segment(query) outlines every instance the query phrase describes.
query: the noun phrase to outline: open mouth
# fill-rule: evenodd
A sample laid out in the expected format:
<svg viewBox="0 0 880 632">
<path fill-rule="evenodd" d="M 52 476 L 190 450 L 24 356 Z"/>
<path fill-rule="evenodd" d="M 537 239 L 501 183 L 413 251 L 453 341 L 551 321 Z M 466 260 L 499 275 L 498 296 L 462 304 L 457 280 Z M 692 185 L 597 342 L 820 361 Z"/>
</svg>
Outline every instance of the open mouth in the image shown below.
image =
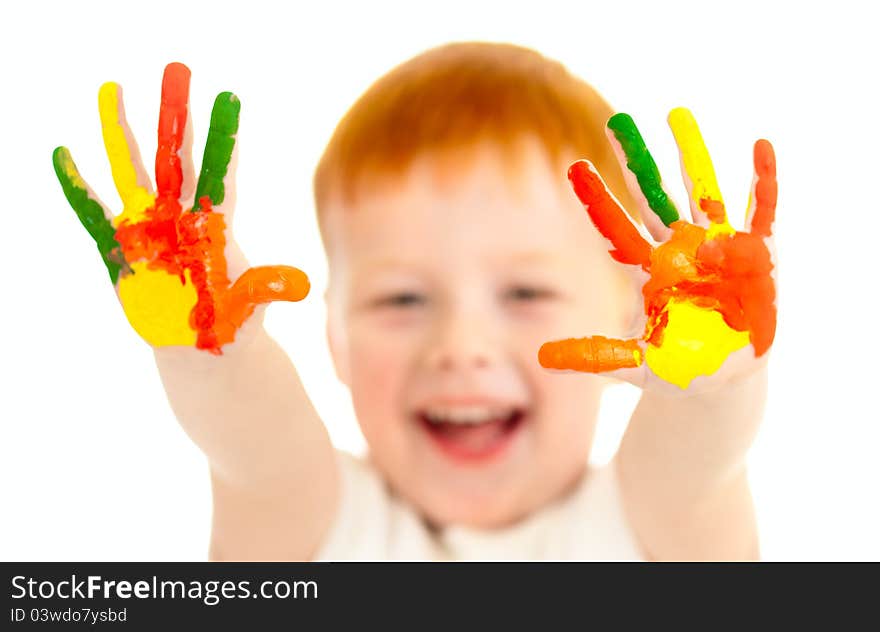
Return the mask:
<svg viewBox="0 0 880 632">
<path fill-rule="evenodd" d="M 497 407 L 473 406 L 452 408 L 434 408 L 418 411 L 417 416 L 420 423 L 443 453 L 458 461 L 470 462 L 485 461 L 502 452 L 521 428 L 526 418 L 525 409 L 517 407 Z"/>
</svg>

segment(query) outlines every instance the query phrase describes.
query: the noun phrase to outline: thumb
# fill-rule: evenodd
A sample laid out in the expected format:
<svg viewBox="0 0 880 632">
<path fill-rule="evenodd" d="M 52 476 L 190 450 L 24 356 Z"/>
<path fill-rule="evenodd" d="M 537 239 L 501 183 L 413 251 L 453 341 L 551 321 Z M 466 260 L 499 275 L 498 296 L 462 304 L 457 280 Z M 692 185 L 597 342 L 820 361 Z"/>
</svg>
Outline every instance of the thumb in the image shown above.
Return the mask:
<svg viewBox="0 0 880 632">
<path fill-rule="evenodd" d="M 227 296 L 227 307 L 229 319 L 235 327 L 240 326 L 251 313 L 256 305 L 276 301 L 299 301 L 306 297 L 310 288 L 310 283 L 306 273 L 294 267 L 277 265 L 279 266 L 262 266 L 248 269 L 239 277 L 230 289 Z"/>
</svg>

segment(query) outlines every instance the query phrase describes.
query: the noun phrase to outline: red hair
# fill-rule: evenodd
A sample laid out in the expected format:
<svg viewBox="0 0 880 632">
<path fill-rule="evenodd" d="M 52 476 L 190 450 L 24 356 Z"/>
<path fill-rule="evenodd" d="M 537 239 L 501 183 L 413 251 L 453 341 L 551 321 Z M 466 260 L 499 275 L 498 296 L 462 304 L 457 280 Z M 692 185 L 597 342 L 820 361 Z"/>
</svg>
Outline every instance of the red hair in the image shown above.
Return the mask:
<svg viewBox="0 0 880 632">
<path fill-rule="evenodd" d="M 373 178 L 399 174 L 420 154 L 460 149 L 488 139 L 508 147 L 529 134 L 536 136 L 554 161 L 560 160 L 566 150 L 573 150 L 577 157 L 592 160 L 615 195 L 632 211 L 622 174 L 603 130 L 613 110 L 594 88 L 569 73 L 563 65 L 534 51 L 509 44 L 472 42 L 450 44 L 429 50 L 400 65 L 381 77 L 356 101 L 337 126 L 319 162 L 314 177 L 315 201 L 319 216 L 333 191 L 346 203 L 355 200 L 361 185 Z"/>
</svg>

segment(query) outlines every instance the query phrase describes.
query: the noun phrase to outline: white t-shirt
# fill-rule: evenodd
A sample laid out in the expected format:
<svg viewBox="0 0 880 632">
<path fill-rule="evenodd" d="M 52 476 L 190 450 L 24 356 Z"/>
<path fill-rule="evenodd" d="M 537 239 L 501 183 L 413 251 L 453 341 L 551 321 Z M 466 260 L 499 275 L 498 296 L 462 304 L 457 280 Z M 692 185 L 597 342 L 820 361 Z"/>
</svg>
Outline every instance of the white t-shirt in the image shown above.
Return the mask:
<svg viewBox="0 0 880 632">
<path fill-rule="evenodd" d="M 415 510 L 390 493 L 380 475 L 368 462 L 343 452 L 337 452 L 341 476 L 341 497 L 334 522 L 315 559 L 321 561 L 346 560 L 643 560 L 633 532 L 624 517 L 614 467 L 591 468 L 568 496 L 514 525 L 503 529 L 483 530 L 453 526 L 436 533 L 428 529 Z"/>
</svg>

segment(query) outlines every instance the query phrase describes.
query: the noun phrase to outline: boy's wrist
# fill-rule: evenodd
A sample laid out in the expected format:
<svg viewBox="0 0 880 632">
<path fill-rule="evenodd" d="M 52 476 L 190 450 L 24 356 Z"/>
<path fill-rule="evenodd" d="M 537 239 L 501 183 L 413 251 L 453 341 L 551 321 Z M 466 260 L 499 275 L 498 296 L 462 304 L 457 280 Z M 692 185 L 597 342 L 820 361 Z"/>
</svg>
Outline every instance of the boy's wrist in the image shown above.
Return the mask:
<svg viewBox="0 0 880 632">
<path fill-rule="evenodd" d="M 713 408 L 720 406 L 737 405 L 737 403 L 765 393 L 768 381 L 767 363 L 765 362 L 752 371 L 731 377 L 724 381 L 715 383 L 709 388 L 691 388 L 684 390 L 677 389 L 666 391 L 659 389 L 643 389 L 641 400 L 672 402 L 680 402 L 682 406 L 702 406 Z"/>
<path fill-rule="evenodd" d="M 766 365 L 753 372 L 728 382 L 713 391 L 680 396 L 644 391 L 621 443 L 619 454 L 625 469 L 637 468 L 641 480 L 653 480 L 652 489 L 665 480 L 668 492 L 697 499 L 712 491 L 745 468 L 747 453 L 754 439 L 763 416 L 768 378 Z"/>
<path fill-rule="evenodd" d="M 235 341 L 222 347 L 220 353 L 216 354 L 193 347 L 170 346 L 153 348 L 154 357 L 160 370 L 184 370 L 190 374 L 206 375 L 215 372 L 223 367 L 237 365 L 243 357 L 259 348 L 260 342 L 267 338 L 268 334 L 263 326 L 262 314 L 255 313 L 251 320 L 246 323 L 237 333 Z"/>
</svg>

